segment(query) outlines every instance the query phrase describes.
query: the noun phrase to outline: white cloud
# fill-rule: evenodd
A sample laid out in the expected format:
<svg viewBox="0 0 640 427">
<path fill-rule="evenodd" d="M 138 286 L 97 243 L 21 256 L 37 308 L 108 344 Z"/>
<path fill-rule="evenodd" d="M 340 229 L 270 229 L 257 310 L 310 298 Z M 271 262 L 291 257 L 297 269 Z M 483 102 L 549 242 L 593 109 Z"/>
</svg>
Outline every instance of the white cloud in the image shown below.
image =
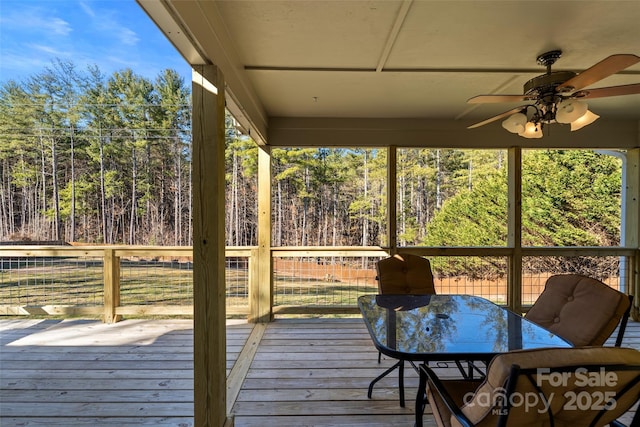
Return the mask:
<svg viewBox="0 0 640 427">
<path fill-rule="evenodd" d="M 88 15 L 93 18 L 97 15 L 95 13 L 93 10 L 86 2 L 82 1 L 80 1 L 79 4 L 82 10 Z"/>
<path fill-rule="evenodd" d="M 69 23 L 59 18 L 54 18 L 49 20 L 43 19 L 40 25 L 43 29 L 47 30 L 47 29 L 54 33 L 58 35 L 65 36 L 71 33 L 72 29 Z"/>
<path fill-rule="evenodd" d="M 118 64 L 122 67 L 127 68 L 132 68 L 135 66 L 135 62 L 132 61 L 121 56 L 114 56 L 110 55 L 105 58 L 110 64 Z"/>
<path fill-rule="evenodd" d="M 123 24 L 121 22 L 117 9 L 102 9 L 96 10 L 90 6 L 89 2 L 81 1 L 79 3 L 80 7 L 88 16 L 95 31 L 99 32 L 110 38 L 118 40 L 122 44 L 129 46 L 134 46 L 141 40 L 137 32 Z"/>
<path fill-rule="evenodd" d="M 27 47 L 40 52 L 48 54 L 54 56 L 58 56 L 62 57 L 65 56 L 69 56 L 69 52 L 64 51 L 51 46 L 44 45 L 40 44 L 33 43 L 25 45 L 27 46 Z"/>
<path fill-rule="evenodd" d="M 49 60 L 37 55 L 24 55 L 18 52 L 14 52 L 3 50 L 2 53 L 2 70 L 0 70 L 0 81 L 4 81 L 9 78 L 21 81 L 26 77 L 31 75 L 35 72 L 41 71 L 45 67 L 50 64 Z M 5 72 L 9 72 L 10 76 L 4 76 Z"/>
<path fill-rule="evenodd" d="M 136 32 L 125 27 L 121 26 L 118 31 L 117 36 L 122 43 L 126 45 L 133 46 L 137 44 L 140 39 L 139 38 Z"/>
<path fill-rule="evenodd" d="M 7 29 L 13 29 L 35 33 L 44 33 L 48 35 L 68 36 L 73 30 L 69 22 L 56 16 L 49 16 L 45 10 L 37 8 L 25 8 L 19 11 L 12 11 L 8 14 L 3 16 L 0 20 L 0 24 Z"/>
</svg>

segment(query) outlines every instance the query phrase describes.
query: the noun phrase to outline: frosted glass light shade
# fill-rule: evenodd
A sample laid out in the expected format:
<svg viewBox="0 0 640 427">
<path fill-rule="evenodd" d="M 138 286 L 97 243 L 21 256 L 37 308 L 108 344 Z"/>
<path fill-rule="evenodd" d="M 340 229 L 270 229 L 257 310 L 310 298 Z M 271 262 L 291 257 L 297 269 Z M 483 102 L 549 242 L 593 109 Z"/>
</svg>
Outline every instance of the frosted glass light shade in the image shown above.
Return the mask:
<svg viewBox="0 0 640 427">
<path fill-rule="evenodd" d="M 526 123 L 524 131 L 520 133 L 517 134 L 525 138 L 532 139 L 542 138 L 543 135 L 541 127 L 532 122 L 527 122 L 529 123 Z"/>
<path fill-rule="evenodd" d="M 502 122 L 502 127 L 511 133 L 515 133 L 519 134 L 525 131 L 525 126 L 527 122 L 527 118 L 525 114 L 521 113 L 515 113 Z"/>
<path fill-rule="evenodd" d="M 571 131 L 575 131 L 581 129 L 581 128 L 590 124 L 597 120 L 600 116 L 588 110 L 587 112 L 579 118 L 571 123 Z"/>
<path fill-rule="evenodd" d="M 555 118 L 557 123 L 571 123 L 580 118 L 589 110 L 587 104 L 581 101 L 563 100 L 557 104 L 557 108 Z"/>
</svg>

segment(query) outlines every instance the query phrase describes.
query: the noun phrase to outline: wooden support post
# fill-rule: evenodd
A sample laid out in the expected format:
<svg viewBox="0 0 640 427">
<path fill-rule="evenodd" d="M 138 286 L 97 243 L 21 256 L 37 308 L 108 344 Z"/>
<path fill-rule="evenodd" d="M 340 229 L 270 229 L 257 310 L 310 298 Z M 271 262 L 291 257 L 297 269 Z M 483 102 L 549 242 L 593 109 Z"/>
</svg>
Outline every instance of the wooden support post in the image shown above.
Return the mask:
<svg viewBox="0 0 640 427">
<path fill-rule="evenodd" d="M 520 147 L 513 147 L 508 150 L 508 198 L 509 202 L 508 209 L 508 247 L 512 248 L 512 255 L 508 263 L 509 267 L 507 282 L 507 306 L 512 310 L 518 313 L 522 313 L 522 249 L 521 228 L 522 220 L 521 216 L 522 198 L 521 188 L 522 178 L 522 152 Z"/>
<path fill-rule="evenodd" d="M 636 255 L 629 260 L 629 265 L 627 269 L 629 271 L 628 284 L 628 293 L 634 295 L 634 305 L 631 312 L 632 318 L 637 321 L 640 320 L 640 215 L 640 148 L 635 148 L 627 151 L 626 156 L 626 188 L 622 190 L 626 192 L 626 201 L 625 212 L 621 212 L 625 217 L 625 246 L 637 249 Z"/>
<path fill-rule="evenodd" d="M 226 331 L 225 294 L 225 230 L 224 226 L 225 186 L 225 136 L 224 132 L 225 120 L 224 79 L 220 70 L 212 65 L 198 65 L 193 67 L 192 97 L 193 101 L 192 135 L 193 237 L 194 326 L 194 426 L 199 427 L 220 427 L 232 425 L 232 421 L 227 420 L 226 402 Z"/>
<path fill-rule="evenodd" d="M 388 152 L 387 161 L 387 244 L 389 247 L 390 254 L 395 254 L 397 251 L 397 146 L 390 146 L 387 151 Z"/>
<path fill-rule="evenodd" d="M 115 249 L 106 248 L 104 252 L 103 269 L 104 291 L 104 303 L 103 322 L 108 323 L 114 323 L 120 321 L 122 317 L 116 314 L 116 310 L 120 303 L 120 258 L 116 256 Z"/>
<path fill-rule="evenodd" d="M 271 321 L 273 317 L 273 264 L 271 252 L 271 241 L 272 237 L 271 226 L 271 157 L 270 146 L 260 146 L 258 152 L 258 236 L 257 265 L 257 276 L 256 280 L 257 288 L 252 294 L 250 321 L 257 323 L 266 323 Z"/>
</svg>

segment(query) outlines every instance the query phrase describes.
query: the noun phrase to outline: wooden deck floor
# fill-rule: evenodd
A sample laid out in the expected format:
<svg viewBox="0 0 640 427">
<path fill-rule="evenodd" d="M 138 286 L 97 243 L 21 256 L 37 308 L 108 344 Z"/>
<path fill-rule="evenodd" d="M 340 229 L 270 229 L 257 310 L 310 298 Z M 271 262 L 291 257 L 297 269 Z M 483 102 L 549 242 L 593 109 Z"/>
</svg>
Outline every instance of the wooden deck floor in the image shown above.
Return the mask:
<svg viewBox="0 0 640 427">
<path fill-rule="evenodd" d="M 191 320 L 127 320 L 111 326 L 90 320 L 17 320 L 0 320 L 0 423 L 2 427 L 25 426 L 193 426 L 193 332 Z M 413 401 L 418 376 L 410 369 L 405 370 L 407 378 L 407 408 L 398 405 L 397 376 L 391 375 L 374 388 L 373 400 L 366 399 L 368 382 L 393 361 L 377 362 L 377 355 L 361 319 L 328 319 L 290 320 L 275 321 L 265 327 L 230 321 L 227 328 L 230 411 L 237 427 L 366 426 L 413 426 Z M 623 345 L 640 349 L 640 323 L 631 323 Z M 436 425 L 431 417 L 426 416 L 425 426 Z"/>
</svg>

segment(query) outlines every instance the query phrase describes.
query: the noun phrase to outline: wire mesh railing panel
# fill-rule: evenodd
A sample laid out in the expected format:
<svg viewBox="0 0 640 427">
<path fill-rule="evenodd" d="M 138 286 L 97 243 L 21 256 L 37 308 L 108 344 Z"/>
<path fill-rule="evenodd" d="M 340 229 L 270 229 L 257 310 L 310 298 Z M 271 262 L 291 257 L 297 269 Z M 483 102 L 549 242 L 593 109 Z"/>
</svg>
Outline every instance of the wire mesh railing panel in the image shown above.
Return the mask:
<svg viewBox="0 0 640 427">
<path fill-rule="evenodd" d="M 507 283 L 508 257 L 450 256 L 433 256 L 428 258 L 431 263 L 434 278 L 436 293 L 441 294 L 465 294 L 479 296 L 490 300 L 498 304 L 507 304 Z"/>
<path fill-rule="evenodd" d="M 163 261 L 132 257 L 120 260 L 120 302 L 121 306 L 132 305 L 191 305 L 193 301 L 193 267 L 191 261 L 177 260 Z"/>
<path fill-rule="evenodd" d="M 104 269 L 102 257 L 48 257 L 44 256 L 14 257 L 0 257 L 0 306 L 6 307 L 81 306 L 104 306 Z M 161 257 L 150 259 L 142 257 L 122 257 L 120 261 L 120 306 L 135 305 L 167 305 L 182 306 L 193 305 L 193 265 L 190 257 L 182 257 L 178 260 L 165 260 Z M 245 257 L 227 257 L 225 270 L 226 286 L 226 307 L 248 308 L 249 268 L 249 256 Z"/>
<path fill-rule="evenodd" d="M 274 305 L 355 305 L 359 295 L 379 292 L 375 278 L 375 263 L 381 258 L 309 257 L 299 258 L 274 258 L 275 286 Z M 500 304 L 507 304 L 507 275 L 508 257 L 454 256 L 428 256 L 431 262 L 437 294 L 469 294 L 481 296 Z"/>
<path fill-rule="evenodd" d="M 381 258 L 362 257 L 283 257 L 274 259 L 274 305 L 278 306 L 287 305 L 317 305 L 352 306 L 357 304 L 357 299 L 359 295 L 377 293 L 378 289 L 376 279 L 375 263 Z"/>
<path fill-rule="evenodd" d="M 627 270 L 626 265 L 628 261 L 627 257 L 615 256 L 525 256 L 522 262 L 522 304 L 526 306 L 534 303 L 544 289 L 546 281 L 550 276 L 558 274 L 580 274 L 600 280 L 613 288 L 624 292 L 625 283 L 628 283 Z"/>
<path fill-rule="evenodd" d="M 128 257 L 126 260 L 122 258 L 120 265 L 120 305 L 193 305 L 193 264 L 191 260 L 150 260 L 142 258 Z M 226 289 L 226 306 L 231 307 L 237 307 L 248 306 L 248 257 L 235 257 L 226 259 L 225 271 Z"/>
<path fill-rule="evenodd" d="M 226 307 L 248 307 L 249 281 L 249 266 L 250 258 L 248 257 L 226 257 Z"/>
<path fill-rule="evenodd" d="M 45 306 L 49 305 L 92 306 L 99 306 L 103 305 L 104 288 L 103 283 L 103 265 L 102 258 L 88 257 L 1 257 L 0 262 L 0 305 L 9 306 Z"/>
</svg>

